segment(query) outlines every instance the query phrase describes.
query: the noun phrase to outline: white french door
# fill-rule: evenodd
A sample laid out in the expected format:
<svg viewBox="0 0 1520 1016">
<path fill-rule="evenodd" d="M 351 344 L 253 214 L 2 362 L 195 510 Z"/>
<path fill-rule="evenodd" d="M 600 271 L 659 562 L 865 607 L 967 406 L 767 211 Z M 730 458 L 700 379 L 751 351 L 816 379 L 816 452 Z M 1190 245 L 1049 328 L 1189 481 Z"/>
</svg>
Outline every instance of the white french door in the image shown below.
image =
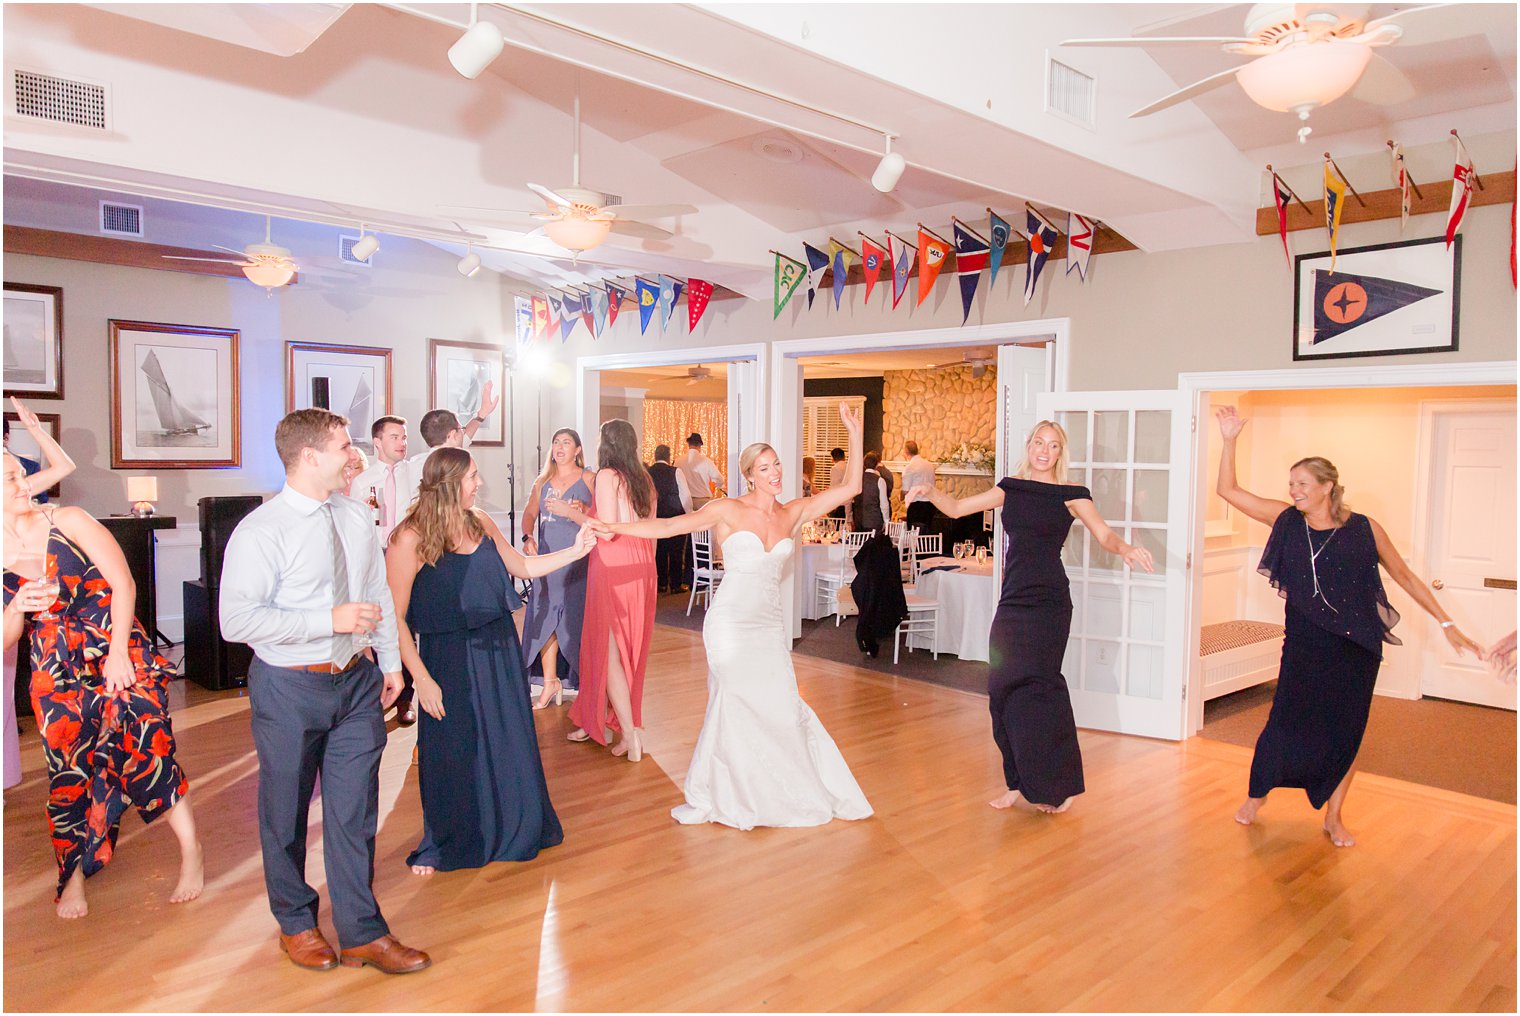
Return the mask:
<svg viewBox="0 0 1520 1016">
<path fill-rule="evenodd" d="M 1022 460 L 1025 442 L 1034 424 L 1042 418 L 1037 404 L 1039 397 L 1053 388 L 1054 343 L 1046 343 L 1038 346 L 1002 345 L 997 348 L 997 416 L 995 432 L 995 484 L 1003 477 L 1012 475 Z M 1001 511 L 996 509 L 993 513 L 993 530 L 994 590 L 1001 590 L 1004 546 Z"/>
<path fill-rule="evenodd" d="M 1134 392 L 1051 392 L 1037 397 L 1039 419 L 1056 419 L 1068 431 L 1069 482 L 1090 487 L 1099 515 L 1125 541 L 1149 550 L 1155 561 L 1155 573 L 1131 572 L 1119 557 L 1104 550 L 1077 521 L 1063 551 L 1074 608 L 1071 632 L 1063 665 L 1079 727 L 1168 739 L 1183 739 L 1187 646 L 1186 584 L 1188 555 L 1191 411 L 1181 391 L 1138 391 Z"/>
</svg>

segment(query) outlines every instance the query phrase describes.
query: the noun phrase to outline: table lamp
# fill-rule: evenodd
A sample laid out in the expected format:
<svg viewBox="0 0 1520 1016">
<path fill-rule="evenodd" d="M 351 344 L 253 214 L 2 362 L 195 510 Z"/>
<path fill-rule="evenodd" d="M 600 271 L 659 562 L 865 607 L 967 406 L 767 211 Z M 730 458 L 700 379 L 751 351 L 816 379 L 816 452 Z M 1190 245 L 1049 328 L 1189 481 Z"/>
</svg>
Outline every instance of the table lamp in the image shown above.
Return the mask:
<svg viewBox="0 0 1520 1016">
<path fill-rule="evenodd" d="M 143 518 L 154 516 L 155 511 L 154 503 L 158 498 L 157 478 L 153 476 L 133 476 L 126 479 L 128 501 L 133 502 L 131 513 L 134 517 Z"/>
</svg>

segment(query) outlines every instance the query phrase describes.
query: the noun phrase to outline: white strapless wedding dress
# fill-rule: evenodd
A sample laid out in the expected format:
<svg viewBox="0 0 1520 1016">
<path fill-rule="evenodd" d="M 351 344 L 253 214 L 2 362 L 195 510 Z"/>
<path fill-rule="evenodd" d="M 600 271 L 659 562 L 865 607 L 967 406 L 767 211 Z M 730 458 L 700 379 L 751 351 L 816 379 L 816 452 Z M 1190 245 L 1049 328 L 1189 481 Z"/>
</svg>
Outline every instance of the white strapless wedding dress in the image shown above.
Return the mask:
<svg viewBox="0 0 1520 1016">
<path fill-rule="evenodd" d="M 794 547 L 788 537 L 766 552 L 758 534 L 740 530 L 722 543 L 724 575 L 705 619 L 703 634 L 709 666 L 709 703 L 684 786 L 686 804 L 671 811 L 677 821 L 688 824 L 715 822 L 745 830 L 758 826 L 800 827 L 826 824 L 834 818 L 864 819 L 873 812 L 840 752 L 814 712 L 799 695 L 781 609 L 780 574 Z"/>
</svg>

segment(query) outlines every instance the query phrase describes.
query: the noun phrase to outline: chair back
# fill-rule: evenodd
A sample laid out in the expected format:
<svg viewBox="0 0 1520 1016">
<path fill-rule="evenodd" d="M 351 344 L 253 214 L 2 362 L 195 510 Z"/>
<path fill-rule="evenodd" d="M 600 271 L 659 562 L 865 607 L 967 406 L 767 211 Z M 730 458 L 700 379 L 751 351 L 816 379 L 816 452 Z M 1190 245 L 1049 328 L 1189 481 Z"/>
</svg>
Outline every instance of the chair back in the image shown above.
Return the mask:
<svg viewBox="0 0 1520 1016">
<path fill-rule="evenodd" d="M 817 528 L 819 532 L 832 531 L 842 531 L 845 523 L 845 519 L 833 516 L 824 516 L 813 520 L 813 525 Z"/>
<path fill-rule="evenodd" d="M 885 527 L 886 533 L 895 544 L 901 544 L 906 531 L 907 525 L 905 521 L 898 521 L 896 522 L 886 522 Z"/>
<path fill-rule="evenodd" d="M 937 533 L 930 535 L 918 535 L 913 542 L 914 555 L 919 558 L 942 555 L 942 535 Z"/>
<path fill-rule="evenodd" d="M 697 569 L 711 568 L 713 561 L 712 538 L 711 529 L 692 532 L 693 567 Z"/>
<path fill-rule="evenodd" d="M 847 554 L 852 557 L 869 540 L 875 535 L 875 530 L 867 530 L 863 531 L 850 531 L 845 533 L 841 541 L 845 546 Z"/>
</svg>

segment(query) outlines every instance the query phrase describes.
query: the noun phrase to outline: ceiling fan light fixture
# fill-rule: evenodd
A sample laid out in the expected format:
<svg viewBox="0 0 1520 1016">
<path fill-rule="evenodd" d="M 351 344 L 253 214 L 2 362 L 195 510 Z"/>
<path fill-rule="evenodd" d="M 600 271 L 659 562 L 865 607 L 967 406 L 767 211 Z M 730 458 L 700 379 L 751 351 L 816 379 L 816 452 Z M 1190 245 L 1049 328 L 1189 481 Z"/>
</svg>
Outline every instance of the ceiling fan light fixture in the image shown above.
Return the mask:
<svg viewBox="0 0 1520 1016">
<path fill-rule="evenodd" d="M 448 59 L 456 71 L 467 79 L 475 79 L 500 55 L 504 47 L 504 40 L 499 28 L 489 21 L 474 20 L 467 30 L 448 50 Z"/>
<path fill-rule="evenodd" d="M 244 265 L 241 270 L 247 279 L 259 286 L 270 290 L 286 286 L 295 275 L 295 269 L 287 264 L 265 262 L 261 261 L 256 263 Z"/>
<path fill-rule="evenodd" d="M 551 241 L 561 247 L 573 252 L 579 252 L 591 249 L 601 244 L 608 236 L 613 223 L 612 219 L 590 219 L 576 216 L 547 220 L 543 226 L 544 231 Z"/>
<path fill-rule="evenodd" d="M 885 135 L 885 145 L 886 151 L 872 175 L 871 180 L 873 187 L 882 193 L 890 193 L 898 183 L 906 167 L 905 159 L 899 154 L 891 151 L 892 135 Z"/>
<path fill-rule="evenodd" d="M 1237 80 L 1249 97 L 1264 108 L 1281 112 L 1303 112 L 1329 103 L 1349 92 L 1364 72 L 1372 56 L 1370 47 L 1356 43 L 1332 41 L 1294 46 L 1259 58 L 1241 67 L 1237 73 Z"/>
</svg>

